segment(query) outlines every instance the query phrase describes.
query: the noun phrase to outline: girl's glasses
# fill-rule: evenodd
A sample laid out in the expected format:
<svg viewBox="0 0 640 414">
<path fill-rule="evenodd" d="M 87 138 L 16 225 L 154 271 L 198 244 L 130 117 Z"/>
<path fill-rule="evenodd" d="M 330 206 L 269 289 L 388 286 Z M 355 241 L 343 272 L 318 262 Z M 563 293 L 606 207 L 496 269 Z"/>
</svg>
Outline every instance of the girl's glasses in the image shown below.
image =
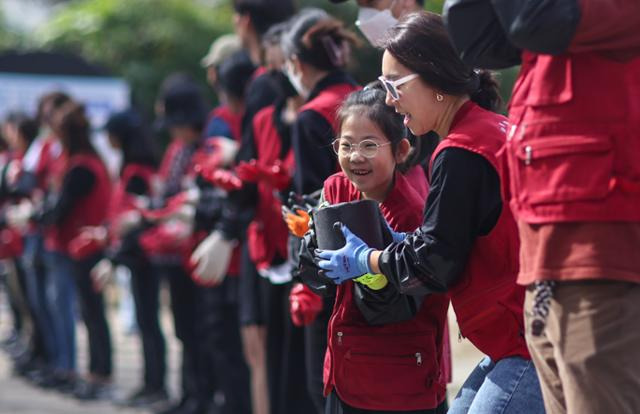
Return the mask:
<svg viewBox="0 0 640 414">
<path fill-rule="evenodd" d="M 337 138 L 332 143 L 334 151 L 338 156 L 347 157 L 351 155 L 354 151 L 366 158 L 374 158 L 377 154 L 379 148 L 391 144 L 391 142 L 380 144 L 372 140 L 368 139 L 363 140 L 356 144 L 354 144 L 343 138 Z"/>
<path fill-rule="evenodd" d="M 386 90 L 391 96 L 394 101 L 400 100 L 399 90 L 398 92 L 398 87 L 416 78 L 420 75 L 413 73 L 396 80 L 389 80 L 383 76 L 379 76 L 378 79 L 384 86 Z"/>
</svg>

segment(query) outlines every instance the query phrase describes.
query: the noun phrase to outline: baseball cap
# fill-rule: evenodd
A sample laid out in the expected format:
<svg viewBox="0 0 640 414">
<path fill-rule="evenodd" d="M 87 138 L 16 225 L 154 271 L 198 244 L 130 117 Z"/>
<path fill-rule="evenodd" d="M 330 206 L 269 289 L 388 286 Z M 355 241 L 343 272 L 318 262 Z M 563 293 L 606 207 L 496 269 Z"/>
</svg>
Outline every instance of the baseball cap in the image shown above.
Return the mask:
<svg viewBox="0 0 640 414">
<path fill-rule="evenodd" d="M 241 40 L 236 34 L 226 34 L 217 38 L 211 45 L 208 52 L 201 60 L 201 65 L 206 68 L 211 66 L 218 65 L 228 57 L 237 51 L 241 49 Z"/>
</svg>

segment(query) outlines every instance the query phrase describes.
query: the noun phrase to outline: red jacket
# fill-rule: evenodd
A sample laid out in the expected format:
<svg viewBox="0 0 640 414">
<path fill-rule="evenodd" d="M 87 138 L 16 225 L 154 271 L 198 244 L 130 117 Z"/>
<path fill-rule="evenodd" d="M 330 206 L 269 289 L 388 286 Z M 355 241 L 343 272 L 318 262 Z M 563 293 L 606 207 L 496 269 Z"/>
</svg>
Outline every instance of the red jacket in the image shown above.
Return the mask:
<svg viewBox="0 0 640 414">
<path fill-rule="evenodd" d="M 328 329 L 328 347 L 325 359 L 324 374 L 325 396 L 334 388 L 342 400 L 355 407 L 371 410 L 414 410 L 435 408 L 444 400 L 446 383 L 441 367 L 443 334 L 448 302 L 446 296 L 434 294 L 426 297 L 416 316 L 408 321 L 380 326 L 369 325 L 358 309 L 353 297 L 353 282 L 349 281 L 338 286 L 335 303 Z M 413 231 L 421 225 L 424 202 L 404 176 L 397 174 L 394 187 L 380 207 L 384 217 L 396 231 Z M 325 180 L 324 191 L 326 200 L 332 204 L 360 199 L 360 194 L 343 173 L 337 173 Z"/>
<path fill-rule="evenodd" d="M 287 259 L 287 251 L 288 229 L 281 217 L 281 203 L 274 194 L 274 188 L 262 181 L 258 183 L 258 203 L 255 216 L 247 231 L 248 246 L 250 255 L 258 270 L 265 269 L 270 266 L 277 254 L 283 259 Z M 274 106 L 268 106 L 257 113 L 252 122 L 254 141 L 256 148 L 256 160 L 259 165 L 267 167 L 272 165 L 276 160 L 280 160 L 282 156 L 282 147 L 281 140 L 273 120 L 275 108 Z M 285 167 L 291 171 L 294 167 L 293 152 L 289 150 L 282 161 Z"/>
<path fill-rule="evenodd" d="M 517 226 L 508 205 L 503 196 L 503 205 L 501 214 L 495 226 L 488 235 L 477 238 L 472 248 L 466 267 L 460 280 L 448 291 L 455 311 L 461 334 L 468 338 L 476 347 L 495 361 L 510 356 L 529 357 L 524 337 L 523 305 L 524 299 L 524 287 L 517 285 L 516 280 L 519 267 L 519 242 Z M 458 147 L 481 155 L 494 167 L 501 180 L 504 179 L 501 153 L 504 147 L 507 122 L 505 117 L 483 109 L 469 101 L 460 108 L 454 119 L 448 136 L 438 145 L 432 157 L 432 162 L 444 148 Z"/>
<path fill-rule="evenodd" d="M 608 59 L 597 53 L 566 54 L 558 56 L 543 55 L 524 52 L 522 68 L 514 89 L 510 110 L 510 125 L 507 143 L 510 175 L 511 206 L 517 219 L 533 224 L 578 221 L 640 221 L 640 165 L 637 161 L 640 146 L 640 58 L 628 61 L 616 61 Z"/>
<path fill-rule="evenodd" d="M 81 229 L 86 226 L 97 226 L 102 224 L 107 217 L 111 192 L 111 183 L 109 175 L 103 163 L 97 155 L 87 154 L 79 154 L 71 156 L 68 160 L 66 172 L 77 166 L 82 166 L 92 171 L 96 178 L 94 185 L 90 193 L 78 201 L 61 225 L 53 226 L 48 230 L 45 239 L 45 246 L 51 250 L 68 254 L 69 243 L 79 234 Z"/>
</svg>

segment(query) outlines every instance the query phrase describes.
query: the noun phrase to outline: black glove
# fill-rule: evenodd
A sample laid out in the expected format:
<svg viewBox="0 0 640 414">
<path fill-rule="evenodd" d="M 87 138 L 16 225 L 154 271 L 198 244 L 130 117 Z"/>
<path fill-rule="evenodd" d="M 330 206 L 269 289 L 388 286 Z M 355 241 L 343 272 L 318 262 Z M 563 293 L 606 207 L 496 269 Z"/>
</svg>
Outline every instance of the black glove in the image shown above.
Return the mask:
<svg viewBox="0 0 640 414">
<path fill-rule="evenodd" d="M 299 254 L 299 263 L 292 273 L 294 277 L 299 278 L 301 282 L 305 284 L 309 287 L 316 293 L 323 296 L 327 296 L 332 295 L 335 290 L 335 285 L 331 279 L 324 275 L 323 270 L 318 267 L 316 258 L 314 252 L 317 247 L 317 243 L 313 229 L 306 233 L 300 241 Z"/>
</svg>

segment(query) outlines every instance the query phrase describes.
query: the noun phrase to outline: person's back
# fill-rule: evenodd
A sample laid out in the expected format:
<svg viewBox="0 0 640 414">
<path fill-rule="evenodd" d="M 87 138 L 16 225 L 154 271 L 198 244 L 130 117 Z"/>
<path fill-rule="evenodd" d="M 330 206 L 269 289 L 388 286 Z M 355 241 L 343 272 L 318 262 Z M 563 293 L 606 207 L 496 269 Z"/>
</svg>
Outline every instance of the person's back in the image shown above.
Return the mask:
<svg viewBox="0 0 640 414">
<path fill-rule="evenodd" d="M 529 285 L 526 300 L 527 339 L 540 377 L 547 413 L 635 412 L 640 408 L 637 352 L 640 336 L 634 327 L 640 314 L 636 305 L 640 296 L 640 261 L 635 251 L 640 242 L 639 180 L 640 168 L 635 160 L 640 152 L 640 108 L 637 97 L 640 92 L 640 38 L 636 29 L 640 19 L 640 6 L 634 1 L 619 2 L 614 8 L 609 3 L 585 0 L 556 2 L 536 13 L 528 13 L 539 4 L 525 1 L 516 8 L 477 2 L 473 8 L 466 1 L 448 1 L 445 9 L 452 37 L 464 57 L 477 65 L 509 66 L 521 60 L 522 66 L 514 90 L 509 112 L 511 124 L 507 140 L 509 162 L 511 206 L 518 221 L 521 243 L 519 284 Z M 630 311 L 610 321 L 609 316 L 621 307 Z M 481 27 L 492 27 L 491 35 Z"/>
</svg>

